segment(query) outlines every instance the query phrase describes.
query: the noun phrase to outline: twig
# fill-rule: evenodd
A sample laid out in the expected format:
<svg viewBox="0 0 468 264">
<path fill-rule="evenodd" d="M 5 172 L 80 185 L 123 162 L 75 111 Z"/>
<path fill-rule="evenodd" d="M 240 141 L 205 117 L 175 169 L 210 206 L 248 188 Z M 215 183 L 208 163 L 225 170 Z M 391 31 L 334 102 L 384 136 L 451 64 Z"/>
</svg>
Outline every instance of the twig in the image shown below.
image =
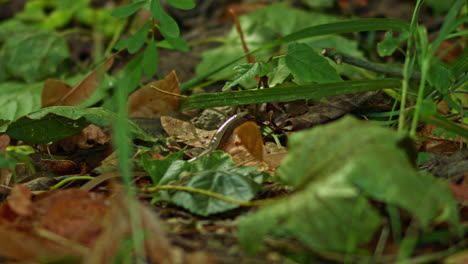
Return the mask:
<svg viewBox="0 0 468 264">
<path fill-rule="evenodd" d="M 337 51 L 332 49 L 327 48 L 322 50 L 322 54 L 327 57 L 333 60 L 338 64 L 341 64 L 342 62 L 375 72 L 382 73 L 395 77 L 403 77 L 403 70 L 399 68 L 391 67 L 376 63 L 371 62 L 354 57 Z M 413 72 L 410 78 L 414 80 L 421 80 L 421 72 Z"/>
</svg>

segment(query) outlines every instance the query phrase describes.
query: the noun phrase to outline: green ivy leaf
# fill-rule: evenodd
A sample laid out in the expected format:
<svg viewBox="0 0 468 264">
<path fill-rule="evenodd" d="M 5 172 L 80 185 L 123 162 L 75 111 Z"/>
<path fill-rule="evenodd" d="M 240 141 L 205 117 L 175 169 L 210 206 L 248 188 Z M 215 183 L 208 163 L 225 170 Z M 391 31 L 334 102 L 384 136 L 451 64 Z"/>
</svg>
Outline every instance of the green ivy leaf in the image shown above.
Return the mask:
<svg viewBox="0 0 468 264">
<path fill-rule="evenodd" d="M 147 22 L 129 39 L 128 44 L 128 53 L 133 54 L 140 50 L 141 48 L 144 44 L 146 40 L 147 36 L 150 26 L 149 22 Z"/>
<path fill-rule="evenodd" d="M 265 173 L 256 171 L 254 167 L 237 167 L 232 161 L 231 156 L 221 151 L 215 151 L 212 155 L 204 157 L 196 162 L 190 162 L 181 160 L 183 152 L 172 153 L 162 160 L 156 160 L 152 159 L 147 155 L 142 155 L 142 163 L 144 168 L 150 175 L 155 185 L 176 184 L 182 184 L 183 186 L 207 190 L 225 195 L 234 199 L 246 201 L 251 200 L 260 189 L 260 184 L 265 177 Z M 176 204 L 196 214 L 205 216 L 239 207 L 239 205 L 229 203 L 204 195 L 181 191 L 177 191 L 168 195 L 163 195 Z"/>
<path fill-rule="evenodd" d="M 293 43 L 288 46 L 288 53 L 285 59 L 286 64 L 293 74 L 298 78 L 303 81 L 309 82 L 324 83 L 340 81 L 342 80 L 336 71 L 328 62 L 325 58 L 317 54 L 313 48 L 306 44 L 300 43 Z"/>
<path fill-rule="evenodd" d="M 4 69 L 10 76 L 22 79 L 29 83 L 44 79 L 57 73 L 61 63 L 70 56 L 67 44 L 62 35 L 46 32 L 29 31 L 17 34 L 14 34 L 6 40 L 0 51 L 0 63 L 3 64 Z"/>
<path fill-rule="evenodd" d="M 149 43 L 144 52 L 142 64 L 143 67 L 143 71 L 146 76 L 151 77 L 156 73 L 158 65 L 158 51 L 153 38 L 151 38 Z"/>
<path fill-rule="evenodd" d="M 207 190 L 214 192 L 219 193 L 234 199 L 246 201 L 253 199 L 258 191 L 260 190 L 260 186 L 247 176 L 236 172 L 236 168 L 228 171 L 208 171 L 197 174 L 190 179 L 185 186 L 188 187 Z M 181 191 L 177 191 L 171 198 L 172 202 L 187 209 L 193 213 L 204 216 L 222 212 L 239 207 L 239 205 L 230 203 L 216 198 L 201 194 Z"/>
<path fill-rule="evenodd" d="M 186 10 L 192 9 L 196 6 L 195 2 L 192 1 L 194 0 L 167 0 L 168 3 L 175 7 L 179 9 Z"/>
<path fill-rule="evenodd" d="M 124 18 L 129 16 L 133 14 L 143 7 L 147 2 L 147 0 L 141 0 L 143 1 L 139 1 L 117 8 L 112 11 L 111 15 L 118 18 Z"/>
</svg>

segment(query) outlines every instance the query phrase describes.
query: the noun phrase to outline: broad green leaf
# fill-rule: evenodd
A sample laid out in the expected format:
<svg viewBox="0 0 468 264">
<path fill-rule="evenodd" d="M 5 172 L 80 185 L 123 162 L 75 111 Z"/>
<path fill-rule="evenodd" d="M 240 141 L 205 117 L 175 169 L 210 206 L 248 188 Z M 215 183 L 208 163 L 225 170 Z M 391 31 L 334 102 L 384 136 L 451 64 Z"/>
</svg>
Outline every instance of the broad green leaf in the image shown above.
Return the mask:
<svg viewBox="0 0 468 264">
<path fill-rule="evenodd" d="M 186 187 L 202 189 L 222 194 L 231 198 L 244 201 L 251 200 L 260 189 L 259 183 L 263 182 L 264 173 L 256 171 L 254 167 L 237 167 L 233 162 L 229 154 L 219 151 L 215 151 L 212 155 L 204 157 L 196 162 L 190 162 L 182 160 L 182 152 L 175 153 L 168 155 L 164 160 L 158 160 L 150 159 L 148 155 L 143 156 L 142 161 L 144 168 L 151 175 L 154 185 L 181 184 Z M 161 195 L 166 197 L 176 204 L 196 214 L 206 216 L 212 214 L 226 211 L 240 206 L 217 199 L 209 196 L 181 191 L 177 191 L 173 193 Z"/>
<path fill-rule="evenodd" d="M 0 119 L 7 120 L 13 120 L 21 116 L 29 113 L 40 108 L 41 107 L 41 103 L 42 83 L 36 83 L 28 84 L 17 82 L 5 82 L 0 84 L 0 105 L 2 106 L 2 110 L 0 112 Z M 0 129 L 1 132 L 5 131 L 6 126 L 2 126 Z"/>
<path fill-rule="evenodd" d="M 168 3 L 177 8 L 180 9 L 186 10 L 193 9 L 195 6 L 196 5 L 194 1 L 193 3 L 193 0 L 167 0 Z"/>
<path fill-rule="evenodd" d="M 403 31 L 398 38 L 393 37 L 393 33 L 391 32 L 387 32 L 386 31 L 385 36 L 383 41 L 378 43 L 377 45 L 377 49 L 379 56 L 383 57 L 392 55 L 402 42 L 409 38 L 409 32 L 407 31 Z"/>
<path fill-rule="evenodd" d="M 160 0 L 151 0 L 150 9 L 151 12 L 155 19 L 160 22 L 159 27 L 162 34 L 166 37 L 173 38 L 177 38 L 180 34 L 180 30 L 175 20 L 163 10 L 161 5 Z"/>
<path fill-rule="evenodd" d="M 115 113 L 109 111 L 101 108 L 83 108 L 67 106 L 55 106 L 53 107 L 43 108 L 33 112 L 11 122 L 5 132 L 12 138 L 30 143 L 37 143 L 41 144 L 55 141 L 77 133 L 90 124 L 102 127 L 110 127 L 116 119 Z M 154 141 L 150 137 L 137 126 L 133 122 L 129 122 L 132 132 L 136 138 L 147 141 Z"/>
<path fill-rule="evenodd" d="M 291 73 L 291 72 L 287 66 L 284 58 L 280 58 L 276 67 L 274 67 L 273 71 L 269 76 L 269 84 L 272 88 L 273 87 L 280 84 L 284 82 Z"/>
<path fill-rule="evenodd" d="M 68 46 L 62 35 L 52 33 L 32 31 L 11 35 L 5 42 L 0 51 L 0 60 L 6 72 L 13 77 L 24 80 L 29 83 L 44 79 L 57 73 L 59 67 L 69 56 Z"/>
<path fill-rule="evenodd" d="M 160 21 L 160 25 L 159 27 L 161 31 L 165 38 L 171 38 L 175 39 L 179 37 L 180 35 L 180 31 L 179 27 L 177 23 L 171 16 L 166 13 L 163 13 L 162 20 Z"/>
<path fill-rule="evenodd" d="M 333 83 L 319 84 L 312 84 L 293 86 L 287 86 L 283 87 L 279 86 L 267 89 L 249 90 L 227 92 L 215 93 L 205 93 L 186 97 L 181 102 L 179 109 L 181 111 L 192 109 L 202 109 L 219 106 L 252 104 L 261 103 L 308 99 L 319 99 L 323 97 L 344 94 L 356 93 L 360 92 L 400 87 L 401 81 L 397 79 L 385 79 L 381 80 L 357 80 Z"/>
<path fill-rule="evenodd" d="M 336 71 L 328 62 L 325 58 L 317 54 L 311 47 L 306 44 L 300 43 L 293 43 L 288 46 L 288 53 L 285 59 L 286 64 L 293 74 L 294 75 L 301 80 L 308 82 L 325 83 L 334 82 L 342 80 Z"/>
<path fill-rule="evenodd" d="M 143 167 L 150 175 L 152 180 L 152 183 L 156 185 L 163 184 L 168 184 L 160 182 L 163 177 L 166 173 L 171 165 L 176 161 L 181 160 L 183 156 L 183 151 L 176 152 L 171 153 L 161 160 L 156 159 L 152 159 L 148 154 L 143 155 L 141 159 Z M 176 179 L 178 178 L 173 178 Z"/>
<path fill-rule="evenodd" d="M 208 171 L 197 174 L 190 179 L 185 186 L 188 187 L 202 189 L 222 194 L 231 198 L 239 200 L 246 201 L 253 199 L 258 191 L 260 190 L 260 186 L 247 176 L 236 172 L 236 168 L 228 171 Z M 204 216 L 222 212 L 239 207 L 239 205 L 226 202 L 216 198 L 201 194 L 181 191 L 177 191 L 171 198 L 172 202 L 187 209 L 193 213 Z"/>
<path fill-rule="evenodd" d="M 179 50 L 184 52 L 188 52 L 190 48 L 189 47 L 189 46 L 185 40 L 179 37 L 175 38 L 168 37 L 164 37 L 166 38 L 162 41 L 160 43 L 162 47 L 170 49 L 174 49 Z"/>
<path fill-rule="evenodd" d="M 337 22 L 330 21 L 330 17 L 319 14 L 314 14 L 296 10 L 294 14 L 290 13 L 291 8 L 288 8 L 282 4 L 275 4 L 242 17 L 241 24 L 245 32 L 249 47 L 254 50 L 248 54 L 256 54 L 256 59 L 263 59 L 269 57 L 272 53 L 268 50 L 290 42 L 309 39 L 313 37 L 321 36 L 328 39 L 327 35 L 366 31 L 393 30 L 400 31 L 409 29 L 409 23 L 401 20 L 385 19 L 360 19 Z M 230 66 L 238 64 L 246 56 L 241 49 L 240 43 L 236 42 L 238 39 L 234 29 L 231 34 L 226 38 L 225 47 L 220 47 L 209 51 L 202 54 L 202 61 L 197 67 L 196 72 L 198 76 L 182 85 L 182 92 L 198 84 L 207 78 L 219 80 L 231 77 Z M 277 19 L 279 13 L 280 17 L 288 17 L 287 23 L 285 21 Z M 256 15 L 251 21 L 246 18 Z M 277 35 L 284 36 L 276 40 Z M 213 65 L 218 65 L 222 65 L 213 69 Z M 265 19 L 270 15 L 273 19 Z M 309 19 L 312 15 L 315 19 Z M 249 28 L 247 23 L 251 23 Z M 271 12 L 274 7 L 276 10 Z M 329 45 L 328 48 L 335 45 Z M 299 16 L 300 12 L 304 13 Z"/>
<path fill-rule="evenodd" d="M 428 82 L 433 86 L 442 94 L 447 94 L 448 91 L 451 85 L 454 80 L 454 77 L 452 72 L 450 68 L 440 61 L 434 59 L 432 64 L 429 70 L 428 77 Z"/>
<path fill-rule="evenodd" d="M 260 76 L 264 76 L 268 74 L 271 70 L 270 66 L 264 62 L 255 62 L 257 63 L 242 64 L 235 67 L 234 70 L 237 74 L 238 75 L 234 76 L 233 80 L 226 83 L 224 87 L 221 89 L 224 91 L 238 84 L 243 81 L 254 78 L 256 75 Z"/>
<path fill-rule="evenodd" d="M 150 26 L 149 22 L 146 22 L 133 36 L 129 38 L 127 46 L 128 50 L 129 53 L 132 54 L 136 53 L 144 44 L 146 40 L 147 36 Z"/>
<path fill-rule="evenodd" d="M 411 213 L 425 230 L 433 221 L 446 221 L 458 227 L 459 222 L 456 204 L 446 183 L 428 174 L 418 172 L 414 166 L 415 152 L 412 148 L 411 141 L 404 135 L 383 127 L 351 117 L 346 117 L 336 122 L 293 134 L 289 141 L 289 152 L 277 171 L 279 178 L 298 189 L 296 193 L 245 217 L 239 224 L 239 237 L 244 247 L 254 252 L 260 248 L 250 241 L 258 241 L 268 234 L 279 234 L 295 237 L 311 249 L 319 251 L 328 251 L 353 252 L 360 246 L 370 241 L 379 227 L 381 221 L 377 211 L 369 204 L 368 199 L 379 201 L 400 207 Z"/>
<path fill-rule="evenodd" d="M 147 0 L 141 0 L 143 1 L 138 1 L 121 7 L 117 8 L 111 12 L 112 16 L 119 18 L 124 18 L 129 16 L 133 14 L 143 7 L 147 2 Z"/>
<path fill-rule="evenodd" d="M 249 253 L 253 254 L 262 249 L 262 241 L 265 236 L 279 234 L 283 237 L 287 236 L 296 238 L 306 246 L 316 251 L 327 251 L 354 252 L 358 246 L 366 243 L 372 238 L 381 222 L 380 218 L 376 212 L 356 189 L 340 182 L 331 181 L 314 184 L 310 184 L 301 190 L 272 205 L 263 207 L 259 210 L 240 219 L 238 227 L 238 234 L 241 246 Z"/>
<path fill-rule="evenodd" d="M 142 64 L 144 74 L 147 76 L 151 78 L 156 72 L 158 67 L 158 51 L 153 38 L 151 38 L 144 52 Z"/>
<path fill-rule="evenodd" d="M 446 0 L 442 1 L 438 0 L 426 0 L 426 4 L 433 9 L 435 13 L 440 14 L 441 14 L 449 10 L 452 6 L 455 0 Z"/>
<path fill-rule="evenodd" d="M 452 211 L 454 205 L 447 185 L 428 174 L 420 174 L 413 166 L 416 154 L 409 138 L 390 129 L 350 117 L 346 117 L 336 122 L 313 129 L 297 133 L 289 141 L 290 152 L 276 172 L 286 182 L 296 187 L 330 178 L 340 179 L 364 192 L 368 196 L 374 199 L 400 206 L 413 214 L 420 222 L 424 228 L 444 210 L 449 210 L 445 220 L 453 224 L 457 223 L 456 211 Z M 414 193 L 418 193 L 418 197 L 414 197 Z M 421 204 L 421 200 L 429 202 Z"/>
</svg>

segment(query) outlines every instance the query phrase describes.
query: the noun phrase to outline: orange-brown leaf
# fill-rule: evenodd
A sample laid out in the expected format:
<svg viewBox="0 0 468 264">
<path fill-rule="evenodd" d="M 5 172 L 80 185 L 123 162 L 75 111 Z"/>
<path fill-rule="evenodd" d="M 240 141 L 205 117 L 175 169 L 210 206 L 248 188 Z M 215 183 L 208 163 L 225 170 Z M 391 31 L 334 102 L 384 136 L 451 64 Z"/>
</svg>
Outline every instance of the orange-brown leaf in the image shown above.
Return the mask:
<svg viewBox="0 0 468 264">
<path fill-rule="evenodd" d="M 95 92 L 99 85 L 103 74 L 110 69 L 114 61 L 114 55 L 107 59 L 105 63 L 90 73 L 76 85 L 73 88 L 67 84 L 58 80 L 48 79 L 44 84 L 42 98 L 42 107 L 53 106 L 76 106 L 84 102 Z"/>
<path fill-rule="evenodd" d="M 133 118 L 155 118 L 159 117 L 161 113 L 172 112 L 178 109 L 180 98 L 179 96 L 180 92 L 179 81 L 175 71 L 173 71 L 162 80 L 151 82 L 134 92 L 129 98 L 129 116 Z"/>
<path fill-rule="evenodd" d="M 239 138 L 242 145 L 244 145 L 247 150 L 258 160 L 263 161 L 263 139 L 259 128 L 256 123 L 251 121 L 247 121 L 239 126 L 234 130 L 234 134 Z"/>
<path fill-rule="evenodd" d="M 29 216 L 33 214 L 32 209 L 31 192 L 29 188 L 24 185 L 17 185 L 13 187 L 13 188 L 10 195 L 7 200 L 8 205 L 12 211 L 18 215 L 19 216 Z"/>
</svg>

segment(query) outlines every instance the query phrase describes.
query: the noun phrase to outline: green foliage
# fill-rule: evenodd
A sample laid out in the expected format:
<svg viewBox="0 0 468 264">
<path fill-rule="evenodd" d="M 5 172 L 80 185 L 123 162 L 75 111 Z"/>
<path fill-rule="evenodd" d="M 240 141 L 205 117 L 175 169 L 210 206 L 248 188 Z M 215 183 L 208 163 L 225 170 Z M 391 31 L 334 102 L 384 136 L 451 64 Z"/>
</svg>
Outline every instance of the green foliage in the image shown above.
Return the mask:
<svg viewBox="0 0 468 264">
<path fill-rule="evenodd" d="M 58 106 L 54 107 L 43 108 L 28 114 L 10 123 L 7 128 L 6 133 L 11 137 L 18 140 L 22 140 L 29 143 L 49 143 L 77 133 L 90 124 L 102 127 L 109 127 L 116 119 L 115 113 L 99 108 L 89 108 L 85 109 L 77 107 L 65 106 Z M 132 133 L 138 138 L 142 140 L 152 141 L 152 139 L 136 125 L 129 121 L 128 125 L 131 129 Z"/>
<path fill-rule="evenodd" d="M 339 121 L 312 129 L 295 133 L 290 139 L 289 152 L 277 171 L 281 179 L 297 189 L 296 193 L 270 206 L 265 207 L 255 213 L 246 216 L 240 223 L 239 235 L 242 244 L 250 251 L 257 251 L 259 247 L 248 241 L 258 241 L 267 234 L 286 235 L 295 237 L 313 250 L 331 250 L 345 252 L 352 252 L 371 239 L 381 222 L 378 212 L 371 207 L 367 199 L 376 200 L 402 208 L 411 213 L 423 229 L 427 230 L 433 221 L 447 221 L 458 228 L 458 216 L 456 204 L 446 184 L 430 175 L 423 173 L 418 173 L 414 166 L 415 153 L 412 149 L 411 142 L 406 136 L 368 122 L 358 120 L 351 117 L 345 117 Z"/>
<path fill-rule="evenodd" d="M 398 38 L 393 37 L 393 33 L 391 32 L 386 32 L 384 39 L 382 42 L 378 43 L 377 48 L 377 49 L 379 56 L 388 56 L 392 55 L 397 48 L 399 48 L 400 44 L 404 41 L 408 39 L 409 35 L 409 31 L 403 31 Z"/>
<path fill-rule="evenodd" d="M 285 60 L 286 64 L 293 74 L 295 76 L 301 80 L 308 82 L 325 83 L 341 81 L 342 80 L 334 68 L 330 66 L 328 62 L 325 58 L 318 55 L 311 47 L 306 44 L 298 43 L 293 43 L 288 46 L 288 53 Z"/>
<path fill-rule="evenodd" d="M 319 13 L 307 12 L 288 7 L 286 3 L 274 4 L 251 13 L 240 17 L 241 25 L 245 34 L 245 38 L 250 49 L 257 49 L 262 47 L 266 43 L 273 43 L 277 38 L 277 36 L 284 36 L 312 26 L 339 21 L 339 19 L 331 16 L 324 15 Z M 203 75 L 213 70 L 213 65 L 225 64 L 243 55 L 238 33 L 233 28 L 224 42 L 223 46 L 206 51 L 202 55 L 202 61 L 197 67 L 196 71 L 197 75 Z M 361 52 L 357 49 L 357 42 L 338 36 L 321 36 L 323 37 L 300 41 L 307 43 L 317 52 L 324 48 L 334 48 L 345 51 L 357 56 L 361 56 Z M 285 51 L 285 47 L 280 47 L 280 50 L 264 51 L 259 53 L 255 56 L 259 60 L 266 60 L 271 56 Z M 231 75 L 231 70 L 227 68 L 216 74 L 210 76 L 209 79 L 229 79 Z M 337 66 L 340 72 L 346 74 L 355 74 L 348 66 Z M 243 80 L 240 84 L 245 87 L 254 86 L 252 81 Z M 278 17 L 287 17 L 290 19 L 284 20 L 278 19 Z M 309 19 L 312 15 L 315 19 Z M 240 65 L 239 61 L 235 66 Z"/>
<path fill-rule="evenodd" d="M 0 85 L 0 105 L 2 105 L 2 111 L 0 111 L 0 119 L 6 120 L 10 121 L 27 114 L 35 110 L 40 108 L 40 98 L 42 90 L 42 82 L 27 84 L 19 82 L 2 82 Z M 7 126 L 1 126 L 0 131 L 4 132 Z"/>
<path fill-rule="evenodd" d="M 234 77 L 232 81 L 227 82 L 223 88 L 221 89 L 224 91 L 244 81 L 246 81 L 253 78 L 258 75 L 259 77 L 264 76 L 271 72 L 272 68 L 270 65 L 264 62 L 255 62 L 257 63 L 242 64 L 235 67 L 234 69 L 237 73 Z"/>
<path fill-rule="evenodd" d="M 41 80 L 49 76 L 56 74 L 60 65 L 69 57 L 69 53 L 67 44 L 64 38 L 58 34 L 45 32 L 39 32 L 35 31 L 25 32 L 14 34 L 7 38 L 0 50 L 0 58 L 1 68 L 5 71 L 4 75 L 23 80 L 29 83 Z"/>
<path fill-rule="evenodd" d="M 172 153 L 162 160 L 155 160 L 146 155 L 142 157 L 142 163 L 144 168 L 150 175 L 155 186 L 169 184 L 210 191 L 238 200 L 245 201 L 251 200 L 260 189 L 260 183 L 264 177 L 264 173 L 256 171 L 254 167 L 236 167 L 229 155 L 220 151 L 216 151 L 210 156 L 202 157 L 199 161 L 191 162 L 180 160 L 182 157 L 182 152 Z M 231 203 L 203 194 L 181 191 L 175 191 L 175 193 L 168 193 L 168 198 L 172 202 L 196 214 L 205 216 L 230 210 L 239 207 L 239 205 Z"/>
<path fill-rule="evenodd" d="M 402 83 L 399 79 L 390 79 L 372 80 L 357 80 L 341 82 L 321 84 L 289 85 L 279 86 L 267 89 L 261 89 L 241 91 L 235 91 L 219 93 L 207 93 L 190 96 L 182 100 L 179 109 L 181 111 L 193 109 L 201 109 L 219 106 L 234 105 L 241 105 L 292 100 L 311 99 L 319 99 L 323 97 L 344 94 L 356 93 L 360 92 L 387 89 L 397 87 Z"/>
</svg>

